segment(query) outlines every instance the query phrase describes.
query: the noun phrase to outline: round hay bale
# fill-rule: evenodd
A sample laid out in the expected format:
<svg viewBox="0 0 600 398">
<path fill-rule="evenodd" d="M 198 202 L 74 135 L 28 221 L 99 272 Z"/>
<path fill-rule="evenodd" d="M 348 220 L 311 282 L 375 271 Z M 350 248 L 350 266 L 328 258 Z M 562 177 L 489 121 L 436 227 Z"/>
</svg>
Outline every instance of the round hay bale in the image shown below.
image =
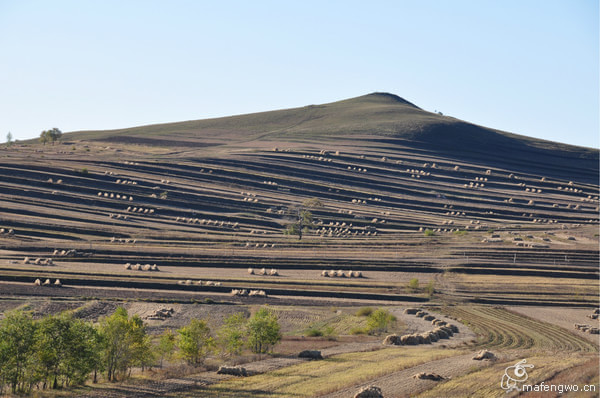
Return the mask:
<svg viewBox="0 0 600 398">
<path fill-rule="evenodd" d="M 413 315 L 417 313 L 418 311 L 419 313 L 419 309 L 413 308 L 406 308 L 403 313 L 406 314 L 411 314 Z"/>
<path fill-rule="evenodd" d="M 431 340 L 429 332 L 426 332 L 419 334 L 420 344 L 431 344 Z"/>
<path fill-rule="evenodd" d="M 262 268 L 258 273 L 258 275 L 265 275 L 267 272 L 265 268 Z"/>
<path fill-rule="evenodd" d="M 327 270 L 323 270 L 321 274 L 322 277 L 329 277 L 329 272 Z"/>
<path fill-rule="evenodd" d="M 401 337 L 395 334 L 386 336 L 382 343 L 385 345 L 400 345 L 402 344 L 401 339 Z"/>
<path fill-rule="evenodd" d="M 61 281 L 58 279 L 56 279 L 54 283 L 54 286 L 57 287 L 61 287 L 62 285 Z"/>
<path fill-rule="evenodd" d="M 152 267 L 150 264 L 146 264 L 144 265 L 142 270 L 145 271 L 150 271 Z"/>
<path fill-rule="evenodd" d="M 45 286 L 50 286 L 51 284 L 51 283 L 50 279 L 46 279 L 43 284 Z"/>
<path fill-rule="evenodd" d="M 353 271 L 346 271 L 344 274 L 344 276 L 349 278 L 353 277 Z"/>
<path fill-rule="evenodd" d="M 354 396 L 354 398 L 383 398 L 383 394 L 382 393 L 381 388 L 378 387 L 373 385 L 369 385 L 360 389 Z"/>
<path fill-rule="evenodd" d="M 459 333 L 459 329 L 456 325 L 452 324 L 448 324 L 448 325 L 451 329 L 453 332 L 454 333 Z"/>
<path fill-rule="evenodd" d="M 248 375 L 247 371 L 244 367 L 238 366 L 231 366 L 221 365 L 217 371 L 217 374 L 223 374 L 232 375 L 240 377 L 247 377 Z"/>
<path fill-rule="evenodd" d="M 433 332 L 433 331 L 429 331 L 427 332 L 431 343 L 436 342 L 440 339 L 439 338 L 436 333 Z"/>
<path fill-rule="evenodd" d="M 434 317 L 436 316 L 430 315 L 426 315 L 422 318 L 426 321 L 431 321 L 437 318 Z"/>
<path fill-rule="evenodd" d="M 253 268 L 248 268 L 248 274 L 253 275 L 255 273 Z"/>
<path fill-rule="evenodd" d="M 159 269 L 156 264 L 153 264 L 151 267 L 151 271 L 157 271 L 155 272 L 159 271 Z"/>
<path fill-rule="evenodd" d="M 131 265 L 130 263 L 126 263 L 124 266 L 124 269 L 127 270 L 131 270 Z"/>
<path fill-rule="evenodd" d="M 438 336 L 439 339 L 448 339 L 449 337 L 448 333 L 444 330 L 440 328 L 437 328 L 432 331 Z"/>
<path fill-rule="evenodd" d="M 418 311 L 415 315 L 415 316 L 419 317 L 423 317 L 428 314 L 426 313 L 428 312 L 423 311 Z"/>
<path fill-rule="evenodd" d="M 408 334 L 410 335 L 405 335 L 401 336 L 401 341 L 402 345 L 415 345 L 419 344 L 419 340 L 416 335 L 412 334 Z"/>
<path fill-rule="evenodd" d="M 41 286 L 41 281 L 40 279 L 36 279 L 34 282 L 34 285 L 37 286 Z"/>
<path fill-rule="evenodd" d="M 30 262 L 30 261 L 29 257 L 25 257 L 23 261 L 23 264 L 29 264 Z"/>
<path fill-rule="evenodd" d="M 441 376 L 442 375 L 431 373 L 421 372 L 419 373 L 414 375 L 413 378 L 424 380 L 429 380 L 438 381 L 445 380 L 445 377 Z"/>
<path fill-rule="evenodd" d="M 274 276 L 279 276 L 278 270 L 276 269 L 271 269 L 269 273 L 269 275 Z"/>
<path fill-rule="evenodd" d="M 323 359 L 323 357 L 320 350 L 305 350 L 301 352 L 298 355 L 299 358 L 306 358 L 312 360 L 319 360 Z"/>
<path fill-rule="evenodd" d="M 495 355 L 491 352 L 487 350 L 481 350 L 481 351 L 471 359 L 476 360 L 493 360 L 497 359 Z"/>
</svg>

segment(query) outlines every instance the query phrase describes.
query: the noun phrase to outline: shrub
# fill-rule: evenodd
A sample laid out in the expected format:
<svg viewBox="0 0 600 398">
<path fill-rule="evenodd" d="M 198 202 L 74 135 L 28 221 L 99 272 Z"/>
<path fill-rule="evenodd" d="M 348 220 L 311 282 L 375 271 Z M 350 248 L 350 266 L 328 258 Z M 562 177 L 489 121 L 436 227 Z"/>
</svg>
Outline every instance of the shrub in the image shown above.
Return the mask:
<svg viewBox="0 0 600 398">
<path fill-rule="evenodd" d="M 351 329 L 350 330 L 350 334 L 355 335 L 362 335 L 367 334 L 367 330 L 364 328 L 355 327 Z"/>
<path fill-rule="evenodd" d="M 419 280 L 416 278 L 414 278 L 410 280 L 408 284 L 408 287 L 413 290 L 417 290 L 419 287 Z"/>
<path fill-rule="evenodd" d="M 373 308 L 369 307 L 362 307 L 356 312 L 356 316 L 368 316 L 372 314 L 373 312 Z"/>
<path fill-rule="evenodd" d="M 432 236 L 436 236 L 435 235 L 434 231 L 430 230 L 431 229 L 427 229 L 424 231 L 424 235 L 428 237 Z"/>
<path fill-rule="evenodd" d="M 396 321 L 396 317 L 391 314 L 387 311 L 382 309 L 378 309 L 368 316 L 367 323 L 367 332 L 370 334 L 378 334 L 386 332 L 393 322 L 394 323 Z"/>
<path fill-rule="evenodd" d="M 318 337 L 323 336 L 323 332 L 320 329 L 316 328 L 313 327 L 313 328 L 308 329 L 306 333 L 306 336 L 311 337 Z"/>
<path fill-rule="evenodd" d="M 429 297 L 433 296 L 433 295 L 435 292 L 434 282 L 432 279 L 427 285 L 425 288 L 425 291 Z"/>
</svg>

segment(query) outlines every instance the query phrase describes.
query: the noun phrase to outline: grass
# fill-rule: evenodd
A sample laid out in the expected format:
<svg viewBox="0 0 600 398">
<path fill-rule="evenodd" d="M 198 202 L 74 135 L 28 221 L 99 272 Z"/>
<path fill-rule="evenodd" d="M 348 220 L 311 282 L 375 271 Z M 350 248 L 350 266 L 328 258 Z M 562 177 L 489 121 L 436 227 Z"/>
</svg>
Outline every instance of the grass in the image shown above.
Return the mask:
<svg viewBox="0 0 600 398">
<path fill-rule="evenodd" d="M 459 376 L 440 384 L 417 396 L 421 398 L 456 397 L 476 396 L 481 397 L 489 397 L 505 395 L 500 387 L 500 382 L 506 368 L 513 365 L 522 358 L 518 357 L 507 361 L 498 362 L 489 367 L 471 372 L 465 375 Z M 524 353 L 528 364 L 533 364 L 534 368 L 527 371 L 528 379 L 526 384 L 536 385 L 553 377 L 558 373 L 590 361 L 590 355 L 582 356 L 573 356 L 565 354 L 545 355 L 538 355 L 530 357 L 528 353 Z M 573 377 L 570 381 L 564 381 L 563 384 L 577 384 L 577 378 Z"/>
<path fill-rule="evenodd" d="M 263 397 L 313 397 L 331 392 L 426 362 L 461 354 L 461 351 L 431 348 L 392 348 L 375 351 L 336 355 L 321 361 L 306 362 L 263 374 L 242 379 L 233 379 L 211 386 L 202 392 L 202 396 L 209 397 L 237 397 L 250 396 L 258 398 Z"/>
</svg>

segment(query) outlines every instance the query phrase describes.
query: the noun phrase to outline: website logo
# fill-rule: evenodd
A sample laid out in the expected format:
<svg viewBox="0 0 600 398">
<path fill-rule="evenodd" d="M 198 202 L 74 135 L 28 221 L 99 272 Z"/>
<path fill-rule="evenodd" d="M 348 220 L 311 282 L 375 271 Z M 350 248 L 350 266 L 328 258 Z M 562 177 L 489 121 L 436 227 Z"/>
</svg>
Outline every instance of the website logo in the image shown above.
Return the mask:
<svg viewBox="0 0 600 398">
<path fill-rule="evenodd" d="M 528 376 L 526 368 L 534 368 L 534 365 L 526 363 L 526 358 L 513 365 L 506 368 L 503 376 L 501 380 L 501 388 L 504 389 L 508 393 L 514 390 L 521 391 L 518 385 L 525 382 L 528 378 Z"/>
</svg>

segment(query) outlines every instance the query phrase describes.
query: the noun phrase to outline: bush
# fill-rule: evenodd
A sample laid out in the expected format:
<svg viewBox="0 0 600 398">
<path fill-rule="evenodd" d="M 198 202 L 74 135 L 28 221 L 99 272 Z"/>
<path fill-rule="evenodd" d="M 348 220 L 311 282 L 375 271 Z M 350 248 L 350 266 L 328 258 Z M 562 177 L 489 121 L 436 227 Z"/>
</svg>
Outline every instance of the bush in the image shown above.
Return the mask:
<svg viewBox="0 0 600 398">
<path fill-rule="evenodd" d="M 416 278 L 414 278 L 410 280 L 408 284 L 408 287 L 413 290 L 417 290 L 419 287 L 419 280 Z"/>
<path fill-rule="evenodd" d="M 311 337 L 318 337 L 323 336 L 323 332 L 320 329 L 316 328 L 313 327 L 313 328 L 308 329 L 306 333 L 306 336 Z"/>
<path fill-rule="evenodd" d="M 82 174 L 88 174 L 88 169 L 86 168 L 82 168 L 81 171 Z"/>
<path fill-rule="evenodd" d="M 373 312 L 373 308 L 369 307 L 362 307 L 356 312 L 356 316 L 368 316 L 372 314 Z"/>
<path fill-rule="evenodd" d="M 425 288 L 425 291 L 429 297 L 433 296 L 433 295 L 435 292 L 434 282 L 432 279 L 427 285 Z"/>
<path fill-rule="evenodd" d="M 430 230 L 431 229 L 427 229 L 424 231 L 424 235 L 428 237 L 435 236 L 435 235 L 434 231 Z"/>
<path fill-rule="evenodd" d="M 370 314 L 367 320 L 367 332 L 370 334 L 378 334 L 382 333 L 387 332 L 389 327 L 396 321 L 396 317 L 391 314 L 387 311 L 382 309 L 378 309 L 371 314 Z"/>
</svg>

